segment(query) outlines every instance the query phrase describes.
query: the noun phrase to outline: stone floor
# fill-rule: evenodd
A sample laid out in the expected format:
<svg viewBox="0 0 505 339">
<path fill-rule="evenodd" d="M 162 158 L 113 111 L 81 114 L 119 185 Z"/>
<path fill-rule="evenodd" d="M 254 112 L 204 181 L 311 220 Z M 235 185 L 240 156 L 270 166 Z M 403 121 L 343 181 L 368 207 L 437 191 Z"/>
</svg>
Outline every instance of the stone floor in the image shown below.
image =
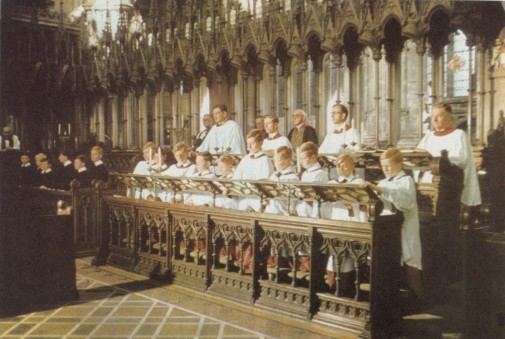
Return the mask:
<svg viewBox="0 0 505 339">
<path fill-rule="evenodd" d="M 0 338 L 14 338 L 144 338 L 290 338 L 319 339 L 327 336 L 252 315 L 250 313 L 233 310 L 225 305 L 219 305 L 208 300 L 193 297 L 190 291 L 176 286 L 168 286 L 150 281 L 144 277 L 107 266 L 98 268 L 91 266 L 89 260 L 80 259 L 76 261 L 77 269 L 77 284 L 80 295 L 79 299 L 68 303 L 45 306 L 30 313 L 8 318 L 0 318 Z M 460 338 L 461 318 L 457 297 L 424 313 L 404 317 L 402 338 Z M 353 338 L 342 333 L 326 333 L 338 338 Z"/>
</svg>

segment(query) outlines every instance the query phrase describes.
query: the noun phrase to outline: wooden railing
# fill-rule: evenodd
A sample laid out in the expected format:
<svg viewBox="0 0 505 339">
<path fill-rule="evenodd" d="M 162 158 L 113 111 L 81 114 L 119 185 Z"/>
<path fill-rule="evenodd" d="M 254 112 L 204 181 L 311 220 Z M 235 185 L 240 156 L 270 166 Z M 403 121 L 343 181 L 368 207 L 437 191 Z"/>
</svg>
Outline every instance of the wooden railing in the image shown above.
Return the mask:
<svg viewBox="0 0 505 339">
<path fill-rule="evenodd" d="M 398 300 L 399 286 L 401 219 L 380 216 L 380 204 L 371 197 L 368 205 L 372 213 L 369 222 L 349 222 L 271 215 L 155 201 L 146 201 L 117 196 L 104 196 L 108 211 L 110 232 L 110 255 L 107 263 L 153 277 L 163 277 L 175 284 L 289 317 L 293 317 L 367 336 L 370 330 L 388 336 L 394 333 L 399 319 Z M 339 263 L 347 257 L 355 261 L 357 271 L 354 292 L 349 296 L 340 296 L 338 287 L 332 292 L 325 283 L 325 268 L 329 255 L 334 255 Z M 296 269 L 301 260 L 311 268 L 309 272 Z M 281 257 L 293 265 L 278 265 Z M 274 266 L 269 262 L 276 257 Z M 250 270 L 244 267 L 251 264 Z"/>
</svg>

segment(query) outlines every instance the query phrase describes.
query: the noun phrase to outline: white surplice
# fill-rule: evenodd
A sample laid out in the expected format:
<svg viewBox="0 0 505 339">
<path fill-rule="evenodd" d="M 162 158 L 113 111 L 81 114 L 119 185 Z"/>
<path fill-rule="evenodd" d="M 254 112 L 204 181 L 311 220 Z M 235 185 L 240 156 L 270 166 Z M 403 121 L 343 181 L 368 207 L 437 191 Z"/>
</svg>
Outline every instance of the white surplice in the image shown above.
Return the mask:
<svg viewBox="0 0 505 339">
<path fill-rule="evenodd" d="M 244 140 L 243 133 L 236 122 L 231 120 L 228 120 L 220 125 L 215 124 L 211 129 L 202 143 L 197 149 L 197 152 L 202 152 L 207 151 L 213 154 L 219 153 L 242 154 L 246 154 L 245 142 Z"/>
<path fill-rule="evenodd" d="M 301 178 L 301 182 L 309 183 L 313 183 L 317 182 L 326 183 L 328 180 L 328 174 L 326 170 L 322 168 L 320 164 L 317 161 L 316 163 L 304 171 Z M 307 202 L 303 201 L 298 203 L 296 209 L 298 215 L 305 217 L 318 218 L 318 202 L 313 200 L 312 205 Z"/>
<path fill-rule="evenodd" d="M 349 125 L 345 125 L 343 126 L 335 126 L 335 130 L 327 134 L 323 142 L 319 148 L 319 154 L 339 154 L 351 150 L 359 150 L 360 144 L 360 137 L 358 131 Z M 341 146 L 344 144 L 347 145 L 345 149 Z M 351 145 L 355 142 L 354 146 Z"/>
<path fill-rule="evenodd" d="M 439 136 L 433 131 L 427 133 L 419 143 L 418 148 L 426 150 L 434 157 L 441 157 L 441 150 L 447 150 L 450 162 L 462 169 L 464 172 L 464 187 L 461 198 L 461 202 L 468 206 L 476 206 L 481 204 L 481 196 L 475 163 L 470 142 L 465 132 L 459 129 L 455 129 L 448 134 Z M 426 173 L 423 177 L 421 181 L 431 181 L 431 174 Z"/>
<path fill-rule="evenodd" d="M 402 227 L 401 237 L 402 247 L 402 260 L 405 264 L 422 270 L 421 251 L 421 244 L 419 232 L 419 219 L 416 193 L 416 186 L 414 180 L 402 170 L 393 178 L 381 180 L 378 185 L 381 189 L 380 198 L 384 203 L 384 209 L 383 214 L 395 214 L 397 209 L 402 212 L 404 216 L 404 221 Z"/>
<path fill-rule="evenodd" d="M 273 165 L 269 157 L 267 156 L 261 150 L 253 154 L 249 154 L 242 158 L 234 173 L 233 179 L 240 180 L 265 180 L 269 178 L 273 172 Z M 244 210 L 251 206 L 257 213 L 261 210 L 261 202 L 259 197 L 240 197 L 238 200 L 238 210 Z"/>
<path fill-rule="evenodd" d="M 288 211 L 295 211 L 297 202 L 295 198 L 290 199 L 290 205 L 288 209 L 288 199 L 280 198 L 274 198 L 270 199 L 265 209 L 265 213 L 269 213 L 283 215 L 289 215 Z M 279 172 L 274 173 L 270 176 L 269 180 L 279 182 L 298 182 L 299 178 L 296 173 L 296 169 L 294 166 L 290 166 Z"/>
</svg>

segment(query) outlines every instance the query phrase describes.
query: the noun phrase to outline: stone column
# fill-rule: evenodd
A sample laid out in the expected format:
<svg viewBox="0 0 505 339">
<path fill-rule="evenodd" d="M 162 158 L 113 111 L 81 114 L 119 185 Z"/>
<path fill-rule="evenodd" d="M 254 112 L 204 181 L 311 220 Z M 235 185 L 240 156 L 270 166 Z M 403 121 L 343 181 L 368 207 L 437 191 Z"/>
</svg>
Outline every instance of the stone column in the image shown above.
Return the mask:
<svg viewBox="0 0 505 339">
<path fill-rule="evenodd" d="M 424 104 L 424 56 L 426 49 L 423 39 L 419 39 L 416 43 L 416 50 L 418 58 L 417 62 L 418 64 L 418 68 L 421 72 L 418 72 L 418 90 L 417 97 L 418 95 L 419 118 L 418 139 L 420 140 L 423 135 L 423 123 L 424 125 L 423 117 L 423 113 L 425 109 Z"/>
<path fill-rule="evenodd" d="M 376 127 L 376 138 L 374 147 L 378 149 L 380 146 L 380 123 L 379 119 L 380 115 L 380 61 L 382 57 L 380 46 L 373 48 L 373 59 L 375 62 L 375 94 L 374 98 L 375 102 Z"/>
</svg>

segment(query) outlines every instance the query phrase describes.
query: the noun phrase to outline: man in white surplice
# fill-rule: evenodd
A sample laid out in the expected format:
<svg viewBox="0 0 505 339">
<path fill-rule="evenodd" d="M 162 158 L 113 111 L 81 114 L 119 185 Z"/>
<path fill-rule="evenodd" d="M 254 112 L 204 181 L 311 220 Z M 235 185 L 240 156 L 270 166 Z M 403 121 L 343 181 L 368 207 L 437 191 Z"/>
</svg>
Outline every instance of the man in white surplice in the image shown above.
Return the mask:
<svg viewBox="0 0 505 339">
<path fill-rule="evenodd" d="M 274 150 L 278 149 L 280 147 L 285 146 L 291 149 L 292 147 L 290 142 L 288 138 L 280 134 L 278 130 L 279 120 L 277 117 L 271 115 L 264 117 L 264 122 L 265 130 L 268 136 L 263 142 L 263 146 L 262 147 L 263 151 L 267 152 L 271 152 L 273 154 Z"/>
<path fill-rule="evenodd" d="M 452 118 L 452 107 L 448 104 L 438 103 L 433 106 L 431 117 L 432 125 L 435 130 L 427 133 L 419 143 L 418 148 L 428 151 L 432 156 L 439 157 L 442 150 L 447 150 L 450 162 L 462 169 L 464 172 L 464 187 L 461 198 L 461 202 L 468 206 L 477 206 L 481 204 L 481 197 L 477 174 L 476 167 L 472 151 L 471 144 L 465 132 L 459 129 L 456 129 L 451 126 Z M 421 179 L 423 182 L 430 181 L 432 176 L 426 172 Z"/>
<path fill-rule="evenodd" d="M 202 152 L 207 151 L 213 154 L 225 153 L 236 154 L 246 154 L 244 137 L 242 131 L 236 122 L 228 119 L 228 114 L 226 105 L 221 104 L 214 106 L 212 113 L 215 123 L 200 146 L 197 148 L 197 152 Z"/>
<path fill-rule="evenodd" d="M 334 125 L 334 130 L 329 132 L 319 148 L 319 154 L 337 154 L 345 152 L 347 150 L 359 150 L 360 144 L 360 137 L 358 131 L 348 124 L 345 123 L 348 116 L 348 111 L 347 107 L 341 104 L 337 104 L 333 106 L 332 113 L 332 117 Z"/>
</svg>

